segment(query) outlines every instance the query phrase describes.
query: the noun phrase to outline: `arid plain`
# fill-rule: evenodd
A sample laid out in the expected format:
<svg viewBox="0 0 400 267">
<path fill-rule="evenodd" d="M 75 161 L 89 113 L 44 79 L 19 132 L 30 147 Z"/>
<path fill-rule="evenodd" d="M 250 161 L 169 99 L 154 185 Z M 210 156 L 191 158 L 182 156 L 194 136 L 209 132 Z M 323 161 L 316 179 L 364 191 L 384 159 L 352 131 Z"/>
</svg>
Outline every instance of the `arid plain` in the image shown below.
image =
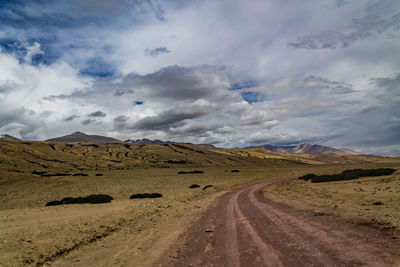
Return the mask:
<svg viewBox="0 0 400 267">
<path fill-rule="evenodd" d="M 215 198 L 233 187 L 248 183 L 279 177 L 295 177 L 309 173 L 323 174 L 340 172 L 346 169 L 388 167 L 399 169 L 400 163 L 399 158 L 355 155 L 316 156 L 305 154 L 273 153 L 265 149 L 221 149 L 206 145 L 193 145 L 176 143 L 153 145 L 30 142 L 0 141 L 0 226 L 0 264 L 8 266 L 30 265 L 35 266 L 85 266 L 89 265 L 108 266 L 112 265 L 141 266 L 151 265 L 167 252 L 186 229 L 197 220 Z M 392 238 L 398 238 L 400 213 L 399 200 L 400 180 L 399 173 L 388 176 L 318 184 L 298 180 L 269 187 L 265 192 L 270 197 L 301 209 L 308 209 L 345 218 L 354 222 L 381 228 Z M 115 198 L 111 203 L 44 206 L 47 202 L 68 197 L 86 196 L 91 194 L 106 194 Z M 129 199 L 130 195 L 138 193 L 161 193 L 164 197 L 152 199 Z M 183 171 L 190 172 L 197 169 L 203 173 L 178 173 Z M 199 188 L 188 189 L 192 184 L 199 184 Z M 212 186 L 202 191 L 207 184 Z M 383 205 L 375 205 L 379 200 Z"/>
</svg>

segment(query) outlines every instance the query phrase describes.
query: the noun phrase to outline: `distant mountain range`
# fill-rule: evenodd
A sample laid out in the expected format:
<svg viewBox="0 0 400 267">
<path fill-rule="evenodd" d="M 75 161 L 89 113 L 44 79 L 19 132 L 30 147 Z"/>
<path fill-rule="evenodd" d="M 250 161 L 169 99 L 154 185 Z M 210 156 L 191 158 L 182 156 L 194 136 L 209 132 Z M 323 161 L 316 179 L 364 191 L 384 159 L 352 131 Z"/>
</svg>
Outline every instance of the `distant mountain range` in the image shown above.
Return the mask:
<svg viewBox="0 0 400 267">
<path fill-rule="evenodd" d="M 143 139 L 128 139 L 124 141 L 124 142 L 132 144 L 139 144 L 143 145 L 154 144 L 164 144 L 173 143 L 169 141 L 164 141 L 156 139 L 154 140 L 150 140 L 145 138 Z"/>
<path fill-rule="evenodd" d="M 244 149 L 265 148 L 272 152 L 282 153 L 301 154 L 324 155 L 328 154 L 343 155 L 355 155 L 360 154 L 355 151 L 350 149 L 342 148 L 338 148 L 340 149 L 319 145 L 301 144 L 297 146 L 274 145 L 266 144 L 267 145 L 245 147 L 247 148 Z M 145 145 L 154 144 L 170 144 L 175 142 L 168 141 L 164 141 L 156 139 L 155 140 L 143 139 L 128 139 L 124 141 L 109 137 L 97 135 L 88 135 L 84 133 L 78 131 L 71 134 L 46 140 L 46 141 L 51 142 L 81 142 L 104 143 L 124 143 Z M 0 135 L 0 140 L 17 141 L 21 141 L 21 140 L 12 136 L 5 134 Z M 187 144 L 192 144 L 190 143 L 184 143 Z"/>
<path fill-rule="evenodd" d="M 266 144 L 268 145 L 246 147 L 249 148 L 265 148 L 273 152 L 283 153 L 306 154 L 321 155 L 325 154 L 348 155 L 356 155 L 360 153 L 350 149 L 342 148 L 338 149 L 325 146 L 319 145 L 302 144 L 297 146 L 280 146 L 272 145 Z"/>
<path fill-rule="evenodd" d="M 114 138 L 97 135 L 88 135 L 78 131 L 66 136 L 65 136 L 49 139 L 45 141 L 52 142 L 84 142 L 103 143 L 122 143 L 122 141 Z"/>
<path fill-rule="evenodd" d="M 10 135 L 5 134 L 1 134 L 3 135 L 0 135 L 0 140 L 16 141 L 21 141 L 21 140 L 17 138 Z"/>
</svg>

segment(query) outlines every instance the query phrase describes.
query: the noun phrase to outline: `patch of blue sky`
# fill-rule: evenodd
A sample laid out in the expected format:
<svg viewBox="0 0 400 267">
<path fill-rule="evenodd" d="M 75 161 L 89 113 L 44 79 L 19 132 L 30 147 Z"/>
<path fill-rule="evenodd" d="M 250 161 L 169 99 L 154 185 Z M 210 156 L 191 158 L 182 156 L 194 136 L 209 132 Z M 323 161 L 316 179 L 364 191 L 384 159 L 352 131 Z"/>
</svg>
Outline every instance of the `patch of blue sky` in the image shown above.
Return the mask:
<svg viewBox="0 0 400 267">
<path fill-rule="evenodd" d="M 144 103 L 144 101 L 134 101 L 134 103 L 132 103 L 136 106 L 137 105 L 143 105 Z"/>
<path fill-rule="evenodd" d="M 256 92 L 250 91 L 245 92 L 241 93 L 241 95 L 244 100 L 250 104 L 259 102 L 263 102 L 263 101 L 267 100 L 266 96 L 263 94 Z"/>
<path fill-rule="evenodd" d="M 89 59 L 85 64 L 85 67 L 80 70 L 80 74 L 83 75 L 102 78 L 114 76 L 116 73 L 116 67 L 111 64 L 106 62 L 102 59 L 99 57 Z"/>
<path fill-rule="evenodd" d="M 251 88 L 259 86 L 257 85 L 259 84 L 255 81 L 252 80 L 248 80 L 246 81 L 232 82 L 230 88 L 229 86 L 228 90 L 238 90 Z"/>
</svg>

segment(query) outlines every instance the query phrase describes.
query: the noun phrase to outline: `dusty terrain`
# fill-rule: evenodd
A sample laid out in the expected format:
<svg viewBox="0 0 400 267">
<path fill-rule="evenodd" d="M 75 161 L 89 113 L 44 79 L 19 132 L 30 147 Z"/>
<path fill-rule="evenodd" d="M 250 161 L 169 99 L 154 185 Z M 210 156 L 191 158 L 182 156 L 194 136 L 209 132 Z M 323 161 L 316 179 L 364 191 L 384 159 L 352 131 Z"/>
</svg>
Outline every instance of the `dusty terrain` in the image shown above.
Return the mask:
<svg viewBox="0 0 400 267">
<path fill-rule="evenodd" d="M 379 166 L 398 164 L 398 159 L 378 157 L 354 156 L 333 157 L 342 164 L 327 164 L 310 155 L 297 155 L 275 154 L 262 149 L 246 150 L 240 149 L 224 150 L 205 145 L 170 144 L 166 145 L 90 144 L 86 143 L 78 144 L 35 142 L 13 142 L 1 141 L 0 149 L 0 265 L 9 266 L 108 266 L 112 265 L 127 266 L 152 266 L 168 247 L 176 250 L 176 242 L 190 225 L 195 225 L 201 213 L 206 211 L 216 197 L 236 186 L 284 176 L 298 176 L 310 172 L 322 173 L 339 171 L 348 168 L 368 167 L 373 162 L 379 162 Z M 86 196 L 92 194 L 107 194 L 115 198 L 111 203 L 66 205 L 45 207 L 47 202 L 68 197 Z M 163 193 L 163 198 L 130 200 L 128 196 L 138 193 L 156 193 Z M 211 231 L 204 237 L 204 228 L 198 227 L 202 235 L 198 242 L 203 242 L 205 237 L 217 234 Z M 201 170 L 205 173 L 187 174 L 178 174 L 179 171 Z M 395 203 L 384 200 L 385 209 Z M 189 189 L 191 184 L 199 184 L 201 188 Z M 201 190 L 204 185 L 214 185 L 206 190 Z M 216 213 L 225 212 L 222 206 L 219 211 L 212 208 Z M 72 176 L 78 172 L 88 176 Z M 238 226 L 238 235 L 245 230 Z M 36 172 L 46 172 L 44 176 Z"/>
<path fill-rule="evenodd" d="M 316 211 L 334 215 L 355 223 L 370 225 L 378 228 L 384 231 L 389 235 L 400 239 L 400 173 L 398 171 L 393 174 L 388 176 L 360 178 L 356 180 L 321 183 L 314 183 L 298 180 L 278 184 L 266 188 L 264 193 L 276 201 L 283 202 L 300 209 Z M 395 169 L 400 170 L 400 165 L 392 165 Z"/>
<path fill-rule="evenodd" d="M 392 239 L 374 229 L 349 223 L 341 219 L 319 213 L 299 210 L 284 204 L 275 202 L 265 197 L 261 189 L 291 178 L 279 178 L 240 187 L 220 197 L 207 212 L 200 217 L 198 222 L 192 226 L 175 246 L 163 256 L 157 266 L 395 266 L 400 263 L 400 242 L 396 239 Z"/>
<path fill-rule="evenodd" d="M 155 168 L 130 170 L 96 171 L 85 171 L 89 176 L 40 177 L 26 173 L 0 172 L 2 186 L 0 206 L 0 265 L 10 266 L 37 265 L 65 266 L 112 265 L 142 266 L 150 263 L 156 259 L 172 240 L 176 239 L 178 234 L 185 229 L 193 216 L 205 208 L 217 195 L 233 186 L 287 173 L 287 168 L 259 167 L 240 167 L 240 173 L 232 173 L 230 168 L 221 167 L 217 168 L 202 168 L 204 174 L 193 174 L 179 175 L 178 171 L 191 169 Z M 87 204 L 44 207 L 48 201 L 69 196 L 83 196 L 94 193 L 104 193 L 115 197 L 111 203 L 91 205 Z M 143 192 L 161 192 L 165 197 L 158 199 L 143 199 L 129 200 L 129 195 Z M 203 191 L 202 188 L 191 189 L 187 188 L 194 183 L 204 186 L 211 183 L 213 187 Z M 94 176 L 101 172 L 104 176 Z"/>
</svg>

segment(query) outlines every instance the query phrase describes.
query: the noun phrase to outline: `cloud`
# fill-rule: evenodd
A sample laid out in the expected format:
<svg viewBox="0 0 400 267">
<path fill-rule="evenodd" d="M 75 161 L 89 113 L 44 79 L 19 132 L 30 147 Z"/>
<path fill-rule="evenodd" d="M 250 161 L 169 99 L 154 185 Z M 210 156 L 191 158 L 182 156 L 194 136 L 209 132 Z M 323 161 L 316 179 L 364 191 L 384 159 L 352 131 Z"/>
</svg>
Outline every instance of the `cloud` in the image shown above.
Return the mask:
<svg viewBox="0 0 400 267">
<path fill-rule="evenodd" d="M 157 47 L 159 48 L 151 49 L 146 49 L 146 55 L 152 56 L 155 57 L 162 53 L 171 53 L 171 51 L 166 47 Z"/>
<path fill-rule="evenodd" d="M 97 111 L 95 112 L 94 112 L 90 114 L 89 113 L 89 117 L 105 117 L 106 115 L 107 114 L 101 111 Z"/>
<path fill-rule="evenodd" d="M 133 126 L 134 129 L 149 130 L 167 130 L 171 128 L 176 128 L 185 125 L 185 120 L 187 120 L 201 117 L 217 109 L 216 105 L 203 100 L 201 100 L 189 105 L 184 105 L 178 106 L 172 109 L 165 111 L 161 113 L 156 116 L 149 116 L 142 119 L 136 122 Z"/>
<path fill-rule="evenodd" d="M 80 123 L 83 125 L 87 125 L 91 124 L 95 122 L 96 121 L 91 119 L 87 119 L 85 120 L 84 120 Z"/>
<path fill-rule="evenodd" d="M 79 116 L 74 114 L 75 115 L 72 115 L 68 117 L 65 118 L 64 121 L 71 121 L 77 118 L 79 118 Z"/>
<path fill-rule="evenodd" d="M 365 151 L 400 151 L 398 131 L 400 67 L 399 3 L 395 0 L 379 1 L 372 0 L 360 1 L 335 0 L 327 1 L 309 0 L 300 5 L 295 1 L 264 0 L 244 1 L 162 1 L 72 1 L 37 2 L 6 1 L 0 7 L 0 130 L 24 139 L 41 140 L 80 130 L 124 139 L 132 136 L 199 143 L 212 143 L 223 147 L 246 146 L 255 140 L 276 143 L 313 142 L 336 146 L 348 146 Z M 100 111 L 107 116 L 94 117 L 89 115 Z"/>
<path fill-rule="evenodd" d="M 394 1 L 381 1 L 379 2 L 371 1 L 365 8 L 363 17 L 353 18 L 350 23 L 337 29 L 326 30 L 316 34 L 314 34 L 299 36 L 295 42 L 290 42 L 287 44 L 290 48 L 299 49 L 332 49 L 348 47 L 353 42 L 378 36 L 384 33 L 392 30 L 396 31 L 400 29 L 400 13 L 392 13 L 400 7 L 398 2 Z M 337 1 L 337 5 L 349 4 L 347 1 Z"/>
</svg>

